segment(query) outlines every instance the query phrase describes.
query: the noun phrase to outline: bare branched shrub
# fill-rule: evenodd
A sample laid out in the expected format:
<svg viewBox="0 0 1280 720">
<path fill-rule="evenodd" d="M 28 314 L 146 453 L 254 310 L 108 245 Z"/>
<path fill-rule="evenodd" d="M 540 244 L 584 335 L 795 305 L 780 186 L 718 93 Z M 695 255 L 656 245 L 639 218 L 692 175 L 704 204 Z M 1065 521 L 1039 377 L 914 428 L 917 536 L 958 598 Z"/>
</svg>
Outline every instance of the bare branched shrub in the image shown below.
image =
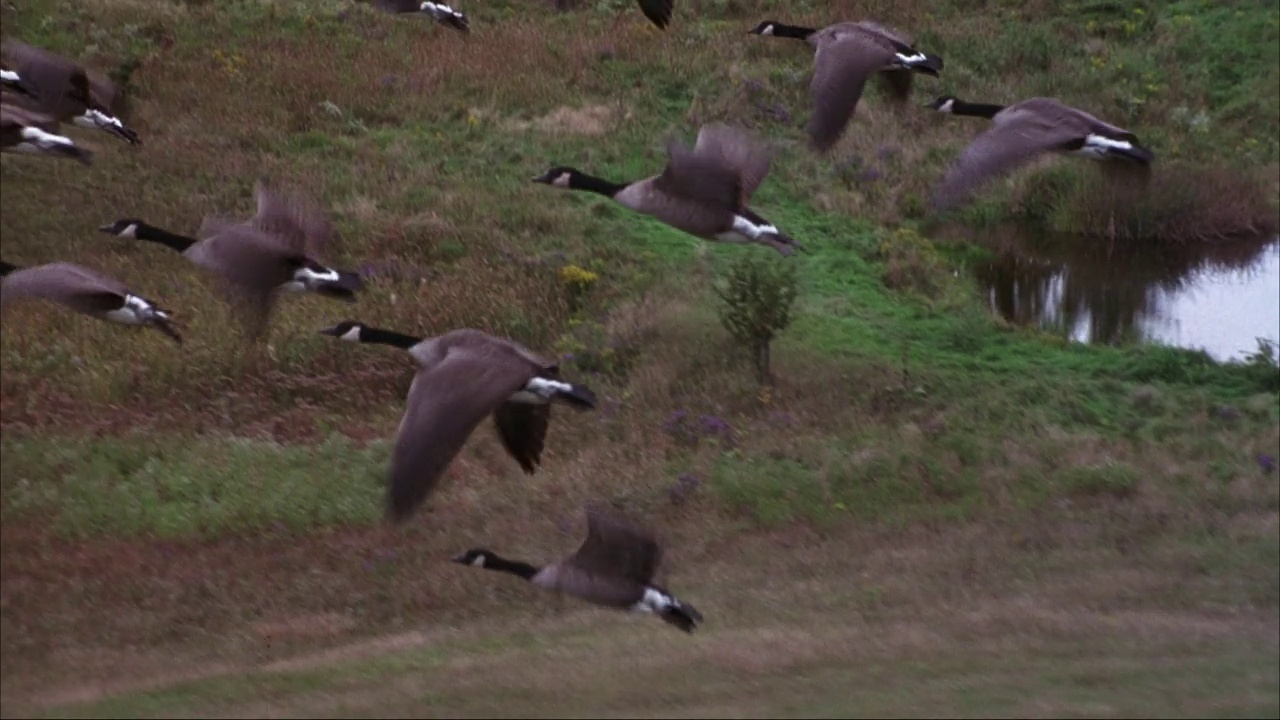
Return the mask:
<svg viewBox="0 0 1280 720">
<path fill-rule="evenodd" d="M 715 291 L 722 302 L 719 315 L 723 325 L 733 338 L 751 353 L 758 380 L 762 384 L 770 382 L 770 345 L 776 334 L 787 327 L 792 320 L 791 311 L 798 289 L 797 273 L 794 263 L 782 262 L 761 253 L 751 253 L 743 256 L 729 268 L 724 285 L 716 286 Z"/>
</svg>

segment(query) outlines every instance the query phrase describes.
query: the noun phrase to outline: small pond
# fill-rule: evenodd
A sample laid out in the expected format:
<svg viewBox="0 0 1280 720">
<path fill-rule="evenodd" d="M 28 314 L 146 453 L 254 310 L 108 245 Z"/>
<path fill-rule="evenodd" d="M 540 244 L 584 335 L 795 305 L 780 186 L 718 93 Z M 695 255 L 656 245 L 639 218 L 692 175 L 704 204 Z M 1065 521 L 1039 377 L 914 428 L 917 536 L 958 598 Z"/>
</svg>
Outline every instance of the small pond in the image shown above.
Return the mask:
<svg viewBox="0 0 1280 720">
<path fill-rule="evenodd" d="M 973 270 L 993 310 L 1012 323 L 1037 326 L 1084 343 L 1114 344 L 1153 342 L 1205 351 L 1218 360 L 1238 359 L 1258 349 L 1260 337 L 1274 344 L 1280 341 L 1280 236 L 1227 242 L 1188 248 L 1141 249 L 1104 239 L 1040 237 L 1005 230 L 988 239 L 968 238 L 994 250 L 995 259 L 977 264 Z"/>
</svg>

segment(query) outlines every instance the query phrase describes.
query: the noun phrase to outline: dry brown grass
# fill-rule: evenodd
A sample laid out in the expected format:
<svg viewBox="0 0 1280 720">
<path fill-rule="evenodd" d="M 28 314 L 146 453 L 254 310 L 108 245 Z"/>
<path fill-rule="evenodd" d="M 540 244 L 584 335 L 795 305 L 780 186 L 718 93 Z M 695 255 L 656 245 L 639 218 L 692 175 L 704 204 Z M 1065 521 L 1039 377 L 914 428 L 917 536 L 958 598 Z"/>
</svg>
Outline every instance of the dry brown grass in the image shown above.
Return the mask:
<svg viewBox="0 0 1280 720">
<path fill-rule="evenodd" d="M 553 356 L 575 328 L 572 318 L 636 351 L 615 373 L 573 372 L 607 399 L 597 414 L 557 413 L 541 470 L 526 477 L 509 461 L 489 427 L 479 428 L 419 521 L 397 533 L 380 527 L 279 530 L 202 540 L 66 539 L 55 534 L 52 518 L 33 513 L 1 527 L 5 713 L 265 665 L 271 672 L 298 672 L 362 657 L 452 643 L 463 648 L 431 680 L 461 692 L 503 676 L 505 691 L 534 694 L 558 668 L 599 669 L 580 684 L 605 683 L 633 703 L 647 688 L 601 650 L 628 650 L 644 672 L 707 704 L 683 706 L 713 714 L 762 708 L 726 692 L 700 696 L 696 687 L 751 687 L 761 698 L 788 697 L 781 681 L 823 674 L 829 665 L 859 676 L 869 665 L 1056 647 L 1076 633 L 1102 655 L 1115 626 L 1162 650 L 1170 637 L 1236 640 L 1272 630 L 1275 598 L 1260 544 L 1275 537 L 1277 492 L 1251 458 L 1280 442 L 1275 426 L 1262 419 L 1227 428 L 1210 423 L 1200 398 L 1176 400 L 1155 416 L 1176 449 L 1085 419 L 1120 390 L 1047 366 L 1045 383 L 929 367 L 937 358 L 916 352 L 909 379 L 895 349 L 849 345 L 834 353 L 802 328 L 778 343 L 773 393 L 762 397 L 716 322 L 706 282 L 714 277 L 712 252 L 670 251 L 651 226 L 626 223 L 605 203 L 547 194 L 527 179 L 552 160 L 605 174 L 649 173 L 660 167 L 660 138 L 710 119 L 742 120 L 785 146 L 761 197 L 798 218 L 811 209 L 894 220 L 922 196 L 940 159 L 956 152 L 982 124 L 893 108 L 874 91 L 858 110 L 857 125 L 830 159 L 803 153 L 797 124 L 807 114 L 808 47 L 747 37 L 742 31 L 765 16 L 816 25 L 834 17 L 872 16 L 910 28 L 930 24 L 930 5 L 843 2 L 790 17 L 770 3 L 741 3 L 721 23 L 698 18 L 697 3 L 681 9 L 684 28 L 656 34 L 634 9 L 576 24 L 532 8 L 499 19 L 499 10 L 468 39 L 358 8 L 266 3 L 242 19 L 219 4 L 142 3 L 134 0 L 83 5 L 55 31 L 80 39 L 86 29 L 140 25 L 156 38 L 134 76 L 130 118 L 146 144 L 131 149 L 78 132 L 101 151 L 92 168 L 2 157 L 4 259 L 32 264 L 66 257 L 111 272 L 176 311 L 188 340 L 180 352 L 148 333 L 129 331 L 38 304 L 5 309 L 0 406 L 6 440 L 46 435 L 125 437 L 129 430 L 184 443 L 224 433 L 307 445 L 335 434 L 384 442 L 395 431 L 412 368 L 401 352 L 359 348 L 317 334 L 346 316 L 414 334 L 467 326 L 509 335 Z M 135 216 L 179 232 L 193 231 L 205 213 L 250 214 L 252 181 L 263 175 L 310 192 L 330 210 L 342 235 L 331 260 L 371 278 L 354 308 L 322 299 L 283 298 L 265 352 L 243 351 L 233 324 L 201 273 L 168 250 L 107 238 L 94 228 L 119 217 Z M 585 501 L 618 501 L 657 525 L 670 544 L 663 580 L 711 617 L 704 641 L 573 605 L 557 616 L 534 590 L 442 559 L 476 543 L 535 561 L 569 552 L 581 538 Z M 724 504 L 711 476 L 717 470 L 765 483 L 773 462 L 790 461 L 829 494 L 832 485 L 906 477 L 928 511 L 883 521 L 865 508 L 821 509 L 824 523 L 803 515 L 763 532 L 749 511 Z M 811 298 L 809 310 L 892 328 L 905 347 L 940 330 L 936 311 L 879 313 L 838 295 Z M 993 100 L 1025 91 L 1025 77 L 951 66 L 945 83 L 921 79 L 915 101 L 945 92 Z M 1060 486 L 1063 466 L 1106 467 L 1109 462 L 1141 470 L 1133 492 L 1081 494 Z M 688 448 L 662 425 L 675 410 L 726 417 L 738 438 L 732 451 L 712 440 Z M 558 267 L 572 261 L 602 276 L 585 311 L 574 317 Z M 98 30 L 89 57 L 108 67 L 134 52 L 132 39 Z M 855 156 L 881 169 L 882 181 L 842 186 L 840 164 Z M 929 30 L 950 45 L 1003 20 L 980 17 Z M 957 492 L 946 481 L 960 476 L 978 486 L 977 502 L 951 518 Z M 392 694 L 419 710 L 421 676 L 393 677 Z M 333 712 L 332 697 L 320 692 L 283 706 L 307 714 Z M 667 492 L 679 472 L 696 473 L 703 483 L 677 505 Z M 355 711 L 385 709 L 367 686 L 345 697 Z M 761 115 L 756 103 L 787 104 L 788 124 Z M 283 711 L 250 696 L 231 711 Z M 564 642 L 506 646 L 512 633 Z M 1254 553 L 1225 566 L 1235 549 Z"/>
</svg>

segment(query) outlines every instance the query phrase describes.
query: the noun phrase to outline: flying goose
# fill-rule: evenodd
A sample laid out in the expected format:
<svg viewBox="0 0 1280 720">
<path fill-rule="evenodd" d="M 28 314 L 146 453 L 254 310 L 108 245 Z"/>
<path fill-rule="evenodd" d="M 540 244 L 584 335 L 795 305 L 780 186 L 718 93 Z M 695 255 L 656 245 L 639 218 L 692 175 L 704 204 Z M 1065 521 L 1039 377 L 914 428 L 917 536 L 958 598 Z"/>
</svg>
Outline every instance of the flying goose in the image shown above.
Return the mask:
<svg viewBox="0 0 1280 720">
<path fill-rule="evenodd" d="M 1042 154 L 1052 152 L 1077 155 L 1105 161 L 1109 169 L 1133 169 L 1145 176 L 1155 155 L 1142 145 L 1132 132 L 1105 122 L 1082 110 L 1064 104 L 1055 99 L 1036 97 L 1005 106 L 965 102 L 953 96 L 941 96 L 927 106 L 942 113 L 990 118 L 993 124 L 969 144 L 934 191 L 934 207 L 940 211 L 966 201 L 976 188 L 988 181 L 1029 163 Z"/>
<path fill-rule="evenodd" d="M 0 149 L 9 152 L 32 153 L 56 157 L 73 158 L 85 164 L 92 164 L 92 152 L 77 146 L 71 138 L 57 134 L 59 124 L 52 118 L 6 102 L 0 102 Z"/>
<path fill-rule="evenodd" d="M 550 417 L 550 402 L 557 401 L 582 411 L 594 409 L 597 398 L 589 388 L 562 380 L 556 363 L 538 356 L 516 342 L 471 329 L 457 329 L 436 337 L 420 338 L 368 327 L 364 323 L 348 320 L 320 332 L 346 341 L 389 344 L 410 351 L 419 367 L 408 392 L 405 411 L 399 427 L 391 464 L 387 514 L 395 523 L 408 519 L 421 505 L 478 424 L 491 414 L 504 447 L 528 475 L 533 473 L 539 462 Z"/>
<path fill-rule="evenodd" d="M 815 71 L 809 90 L 813 110 L 806 127 L 813 148 L 821 152 L 829 151 L 842 137 L 860 99 L 867 79 L 878 72 L 897 99 L 904 100 L 909 96 L 914 72 L 918 72 L 937 77 L 943 69 L 943 58 L 918 51 L 912 45 L 912 39 L 905 33 L 873 21 L 836 23 L 820 30 L 784 24 L 765 20 L 747 33 L 756 35 L 803 39 L 815 48 Z"/>
<path fill-rule="evenodd" d="M 183 340 L 170 324 L 169 313 L 157 307 L 154 302 L 132 292 L 121 283 L 83 266 L 65 262 L 59 262 L 23 268 L 0 260 L 0 306 L 23 299 L 42 299 L 62 304 L 77 312 L 103 320 L 129 325 L 151 325 L 180 345 Z"/>
<path fill-rule="evenodd" d="M 717 123 L 702 126 L 693 149 L 673 141 L 667 143 L 667 164 L 661 174 L 627 183 L 616 183 L 564 166 L 553 167 L 532 181 L 563 189 L 590 191 L 608 197 L 630 209 L 653 217 L 675 228 L 705 240 L 734 243 L 759 243 L 773 248 L 784 255 L 790 255 L 801 246 L 747 206 L 750 199 L 770 169 L 771 152 L 742 130 Z"/>
<path fill-rule="evenodd" d="M 0 48 L 8 69 L 18 74 L 26 87 L 35 91 L 37 99 L 24 98 L 28 108 L 50 116 L 61 122 L 69 121 L 81 127 L 101 129 L 118 136 L 132 144 L 140 144 L 137 133 L 122 123 L 113 113 L 112 107 L 117 95 L 114 84 L 102 74 L 85 68 L 74 62 L 54 53 L 11 39 L 5 39 Z"/>
<path fill-rule="evenodd" d="M 367 0 L 375 7 L 386 12 L 397 14 L 420 13 L 429 15 L 441 24 L 469 34 L 469 21 L 465 14 L 452 8 L 448 4 L 417 0 Z"/>
<path fill-rule="evenodd" d="M 573 596 L 590 603 L 619 610 L 657 614 L 661 619 L 686 632 L 692 633 L 703 618 L 695 608 L 678 600 L 663 588 L 652 582 L 663 552 L 652 534 L 594 510 L 587 509 L 588 536 L 576 552 L 558 562 L 539 568 L 524 562 L 507 560 L 486 549 L 473 549 L 452 558 L 452 562 L 516 575 L 541 588 Z"/>
<path fill-rule="evenodd" d="M 301 195 L 286 195 L 259 181 L 254 188 L 258 212 L 246 222 L 236 222 L 221 216 L 206 216 L 196 238 L 174 234 L 136 219 L 122 219 L 100 227 L 99 231 L 119 237 L 151 241 L 181 253 L 197 265 L 221 277 L 246 311 L 244 317 L 251 335 L 257 335 L 265 325 L 279 291 L 298 292 L 308 291 L 352 303 L 362 283 L 357 273 L 331 269 L 316 259 L 332 235 L 332 225 L 324 213 Z"/>
</svg>

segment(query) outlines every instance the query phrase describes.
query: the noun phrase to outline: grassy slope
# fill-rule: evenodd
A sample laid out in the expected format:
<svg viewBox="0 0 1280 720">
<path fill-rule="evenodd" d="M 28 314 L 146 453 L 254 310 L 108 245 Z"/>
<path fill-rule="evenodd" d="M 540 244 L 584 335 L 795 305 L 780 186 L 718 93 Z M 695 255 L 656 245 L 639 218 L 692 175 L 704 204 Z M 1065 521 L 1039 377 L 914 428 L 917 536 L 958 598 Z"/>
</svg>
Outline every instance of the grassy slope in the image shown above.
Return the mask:
<svg viewBox="0 0 1280 720">
<path fill-rule="evenodd" d="M 662 714 L 908 712 L 1121 714 L 1156 697 L 1185 712 L 1275 713 L 1278 490 L 1253 459 L 1280 443 L 1274 368 L 1217 366 L 1197 353 L 1080 347 L 998 325 L 981 310 L 965 277 L 963 249 L 935 250 L 911 229 L 912 208 L 974 126 L 921 112 L 897 113 L 873 94 L 833 163 L 805 153 L 799 132 L 811 55 L 804 46 L 743 35 L 761 17 L 819 23 L 842 8 L 785 10 L 773 5 L 688 5 L 676 30 L 654 34 L 630 6 L 557 17 L 541 6 L 478 5 L 471 39 L 417 23 L 312 2 L 187 5 L 117 0 L 5 10 L 5 32 L 106 65 L 141 56 L 130 119 L 147 143 L 137 151 L 79 132 L 101 151 L 92 169 L 4 156 L 3 257 L 22 264 L 69 258 L 114 272 L 181 314 L 189 340 L 179 354 L 151 333 L 131 333 L 36 305 L 6 310 L 0 389 L 3 393 L 3 667 L 6 714 L 197 674 L 182 668 L 221 667 L 234 678 L 127 697 L 97 713 L 418 712 L 425 700 L 440 712 L 573 712 L 538 691 L 539 659 L 563 660 L 600 689 L 581 706 Z M 1075 6 L 1049 17 L 1049 3 L 859 4 L 857 13 L 915 29 L 920 44 L 948 58 L 947 80 L 918 82 L 920 103 L 942 91 L 983 100 L 1051 93 L 1136 129 L 1166 158 L 1204 164 L 1221 148 L 1263 172 L 1276 166 L 1277 12 L 1254 3 Z M 566 366 L 609 398 L 599 415 L 558 417 L 540 474 L 523 478 L 485 428 L 476 435 L 419 523 L 398 534 L 377 527 L 381 479 L 410 370 L 396 352 L 338 346 L 314 331 L 352 313 L 383 326 L 434 333 L 462 324 L 511 335 L 539 348 L 576 354 Z M 658 167 L 663 134 L 721 118 L 751 124 L 784 147 L 755 204 L 815 251 L 802 259 L 801 313 L 775 350 L 779 387 L 761 398 L 717 326 L 706 282 L 745 248 L 707 247 L 594 199 L 556 193 L 527 179 L 556 162 L 623 179 Z M 178 258 L 94 233 L 96 225 L 129 215 L 184 232 L 208 212 L 248 213 L 259 174 L 307 188 L 333 209 L 343 240 L 334 260 L 373 267 L 377 283 L 354 309 L 307 297 L 282 302 L 267 357 L 243 352 L 206 284 Z M 715 619 L 695 641 L 580 610 L 547 620 L 525 589 L 444 565 L 440 558 L 476 543 L 535 559 L 568 550 L 582 528 L 574 507 L 603 496 L 651 518 L 671 540 L 671 584 Z M 428 647 L 381 659 L 326 657 L 287 676 L 235 678 L 247 668 L 377 632 L 417 632 L 429 617 Z M 649 700 L 625 664 L 599 660 L 607 649 L 677 657 L 653 676 L 667 691 Z M 586 311 L 572 314 L 558 270 L 572 262 L 600 274 Z M 727 419 L 734 436 L 714 439 L 668 427 L 678 410 Z M 698 475 L 701 489 L 677 506 L 666 493 L 677 472 Z M 1209 666 L 1224 668 L 1239 692 L 1185 681 Z M 473 683 L 508 683 L 513 700 L 455 689 L 474 670 Z M 756 104 L 786 104 L 791 122 L 768 121 Z M 869 164 L 883 172 L 877 182 L 843 182 Z M 974 214 L 1002 212 L 1000 187 Z M 1091 675 L 1095 658 L 1128 682 Z M 462 638 L 440 652 L 433 632 Z M 908 218 L 897 234 L 875 225 Z"/>
</svg>

